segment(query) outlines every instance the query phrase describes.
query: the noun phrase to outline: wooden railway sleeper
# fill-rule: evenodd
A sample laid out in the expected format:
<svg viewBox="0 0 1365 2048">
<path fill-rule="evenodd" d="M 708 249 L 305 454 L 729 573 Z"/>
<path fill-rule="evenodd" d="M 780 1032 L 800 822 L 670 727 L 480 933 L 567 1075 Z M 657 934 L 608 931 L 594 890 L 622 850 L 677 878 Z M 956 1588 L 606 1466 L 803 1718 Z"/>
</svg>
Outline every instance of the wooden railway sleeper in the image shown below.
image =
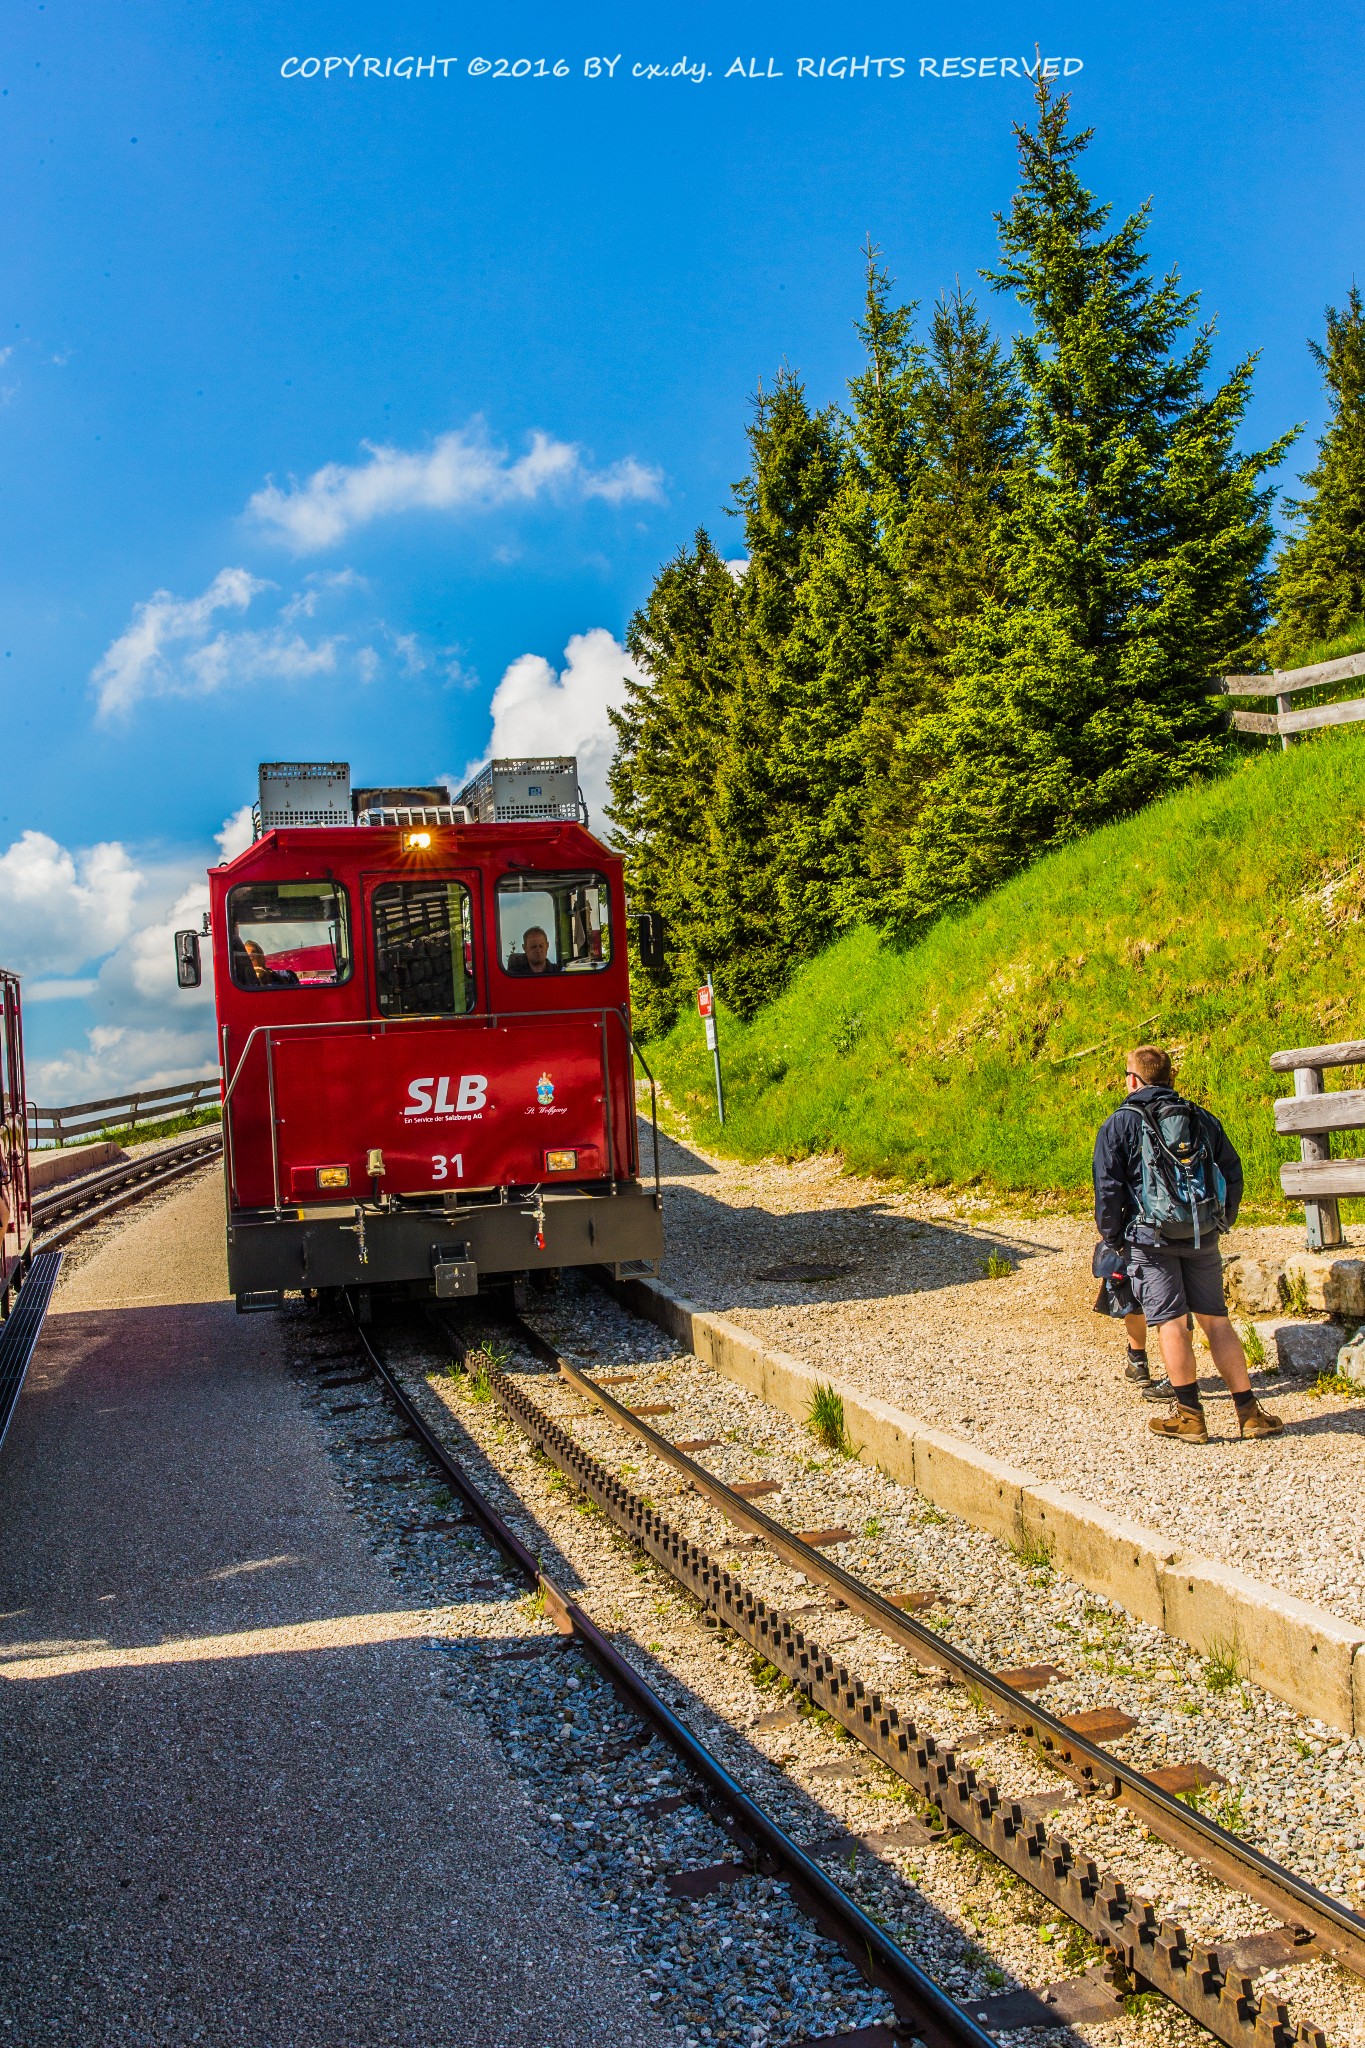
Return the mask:
<svg viewBox="0 0 1365 2048">
<path fill-rule="evenodd" d="M 832 1718 L 925 1800 L 1091 1936 L 1136 1990 L 1156 1989 L 1230 2048 L 1327 2048 L 1321 2029 L 1293 2022 L 1282 2000 L 1256 1994 L 1253 1978 L 1225 1967 L 1216 1948 L 1194 1946 L 1179 1925 L 1159 1921 L 1150 1902 L 1130 1899 L 1121 1879 L 1101 1874 L 1091 1859 L 1079 1861 L 1065 1837 L 1052 1837 L 1041 1819 L 1032 1820 L 956 1757 L 848 1671 L 785 1614 L 769 1605 L 637 1495 L 554 1422 L 503 1372 L 489 1364 L 488 1380 L 495 1399 L 548 1460 L 688 1591 L 792 1682 L 809 1703 Z"/>
</svg>

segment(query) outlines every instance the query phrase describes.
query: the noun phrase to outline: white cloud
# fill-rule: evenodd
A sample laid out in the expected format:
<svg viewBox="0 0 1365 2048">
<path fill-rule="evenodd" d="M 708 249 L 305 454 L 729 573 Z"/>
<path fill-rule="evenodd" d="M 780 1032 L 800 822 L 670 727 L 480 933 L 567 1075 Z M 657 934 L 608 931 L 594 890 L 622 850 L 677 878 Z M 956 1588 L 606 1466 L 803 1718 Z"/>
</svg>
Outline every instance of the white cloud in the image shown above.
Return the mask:
<svg viewBox="0 0 1365 2048">
<path fill-rule="evenodd" d="M 220 830 L 214 835 L 220 856 L 220 862 L 224 864 L 234 859 L 253 843 L 255 834 L 252 802 L 248 802 L 226 820 Z"/>
<path fill-rule="evenodd" d="M 641 671 L 607 628 L 597 627 L 569 639 L 561 672 L 539 655 L 526 653 L 508 667 L 492 699 L 493 732 L 486 758 L 575 754 L 593 829 L 600 835 L 604 833 L 608 772 L 615 749 L 615 735 L 607 714 L 624 703 L 626 678 L 642 680 Z"/>
<path fill-rule="evenodd" d="M 22 998 L 25 1008 L 41 1002 L 84 998 L 93 993 L 98 986 L 97 979 L 88 977 L 25 981 L 22 991 Z"/>
<path fill-rule="evenodd" d="M 211 1030 L 198 1033 L 193 1040 L 172 1029 L 101 1026 L 89 1031 L 84 1050 L 74 1049 L 28 1063 L 31 1096 L 46 1107 L 104 1098 L 116 1092 L 203 1078 L 216 1071 Z"/>
<path fill-rule="evenodd" d="M 121 942 L 132 927 L 135 897 L 144 877 L 119 842 L 108 842 L 72 852 L 44 833 L 27 830 L 0 855 L 0 958 L 19 972 L 58 976 L 73 972 Z"/>
<path fill-rule="evenodd" d="M 345 606 L 370 589 L 366 579 L 352 569 L 310 573 L 299 588 L 278 604 L 275 619 L 258 625 L 226 624 L 222 614 L 243 613 L 275 585 L 239 568 L 227 568 L 197 597 L 182 600 L 163 590 L 135 608 L 129 627 L 113 641 L 91 673 L 100 720 L 127 715 L 145 698 L 197 698 L 265 682 L 299 684 L 349 670 L 362 682 L 371 682 L 384 666 L 372 638 L 387 647 L 400 675 L 413 676 L 429 664 L 417 635 L 397 633 L 378 617 L 351 619 L 352 630 L 311 638 L 303 629 L 324 604 Z"/>
<path fill-rule="evenodd" d="M 514 460 L 490 441 L 481 420 L 440 436 L 424 451 L 407 451 L 388 444 L 364 443 L 367 459 L 356 464 L 328 463 L 303 481 L 292 479 L 285 488 L 270 481 L 249 500 L 248 513 L 273 536 L 301 554 L 329 547 L 374 520 L 416 510 L 449 512 L 530 502 L 548 494 L 619 503 L 661 499 L 662 473 L 629 457 L 601 471 L 587 464 L 579 447 L 539 432 L 532 433 L 528 452 Z"/>
<path fill-rule="evenodd" d="M 29 1091 L 44 1104 L 86 1100 L 133 1087 L 199 1077 L 216 1066 L 211 949 L 203 948 L 205 979 L 201 990 L 181 991 L 176 982 L 173 935 L 177 929 L 198 929 L 208 905 L 206 854 L 161 865 L 138 861 L 119 843 L 71 851 L 39 833 L 27 832 L 0 857 L 0 957 L 24 971 L 26 1003 L 82 1000 L 87 1021 L 75 1044 L 51 1046 L 50 1030 L 62 1031 L 56 1020 L 30 1032 Z M 228 818 L 215 836 L 218 853 L 228 859 L 252 841 L 250 805 Z"/>
<path fill-rule="evenodd" d="M 100 717 L 128 711 L 143 697 L 173 692 L 178 682 L 177 657 L 186 646 L 202 644 L 217 614 L 224 611 L 244 612 L 255 596 L 270 586 L 242 568 L 224 568 L 199 597 L 181 601 L 163 589 L 135 608 L 131 624 L 108 648 L 92 672 Z"/>
<path fill-rule="evenodd" d="M 345 568 L 332 572 L 311 571 L 304 577 L 304 588 L 294 594 L 282 608 L 280 615 L 283 622 L 290 623 L 300 617 L 314 617 L 323 599 L 340 591 L 353 590 L 365 591 L 370 587 L 367 579 L 351 568 Z"/>
<path fill-rule="evenodd" d="M 311 644 L 298 634 L 276 629 L 219 634 L 183 657 L 180 685 L 166 694 L 209 695 L 230 683 L 242 683 L 268 678 L 293 681 L 336 670 L 339 640 L 335 637 Z"/>
</svg>

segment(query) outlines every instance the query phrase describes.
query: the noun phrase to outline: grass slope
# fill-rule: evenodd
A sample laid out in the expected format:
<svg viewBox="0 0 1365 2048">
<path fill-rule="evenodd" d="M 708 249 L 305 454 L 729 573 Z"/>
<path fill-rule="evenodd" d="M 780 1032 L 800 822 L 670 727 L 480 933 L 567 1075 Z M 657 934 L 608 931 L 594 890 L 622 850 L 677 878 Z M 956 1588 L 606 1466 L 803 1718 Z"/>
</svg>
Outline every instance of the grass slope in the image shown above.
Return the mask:
<svg viewBox="0 0 1365 2048">
<path fill-rule="evenodd" d="M 1290 1089 L 1266 1065 L 1273 1049 L 1365 1035 L 1365 729 L 1348 727 L 1285 751 L 1260 751 L 1221 779 L 1195 787 L 1048 856 L 965 914 L 941 922 L 916 946 L 898 953 L 859 928 L 801 970 L 783 995 L 747 1025 L 721 1014 L 728 1122 L 717 1130 L 709 1059 L 695 1015 L 648 1050 L 667 1097 L 701 1143 L 744 1156 L 838 1152 L 851 1170 L 1077 1202 L 1087 1195 L 1093 1130 L 1121 1097 L 1123 1050 L 1134 1042 L 1162 1042 L 1177 1054 L 1179 1086 L 1220 1115 L 1246 1161 L 1250 1205 L 1288 1221 L 1276 1171 L 1298 1142 L 1275 1137 L 1270 1102 Z M 1355 1069 L 1329 1076 L 1328 1086 L 1361 1084 Z M 1348 1135 L 1336 1149 L 1365 1152 L 1365 1139 Z"/>
</svg>

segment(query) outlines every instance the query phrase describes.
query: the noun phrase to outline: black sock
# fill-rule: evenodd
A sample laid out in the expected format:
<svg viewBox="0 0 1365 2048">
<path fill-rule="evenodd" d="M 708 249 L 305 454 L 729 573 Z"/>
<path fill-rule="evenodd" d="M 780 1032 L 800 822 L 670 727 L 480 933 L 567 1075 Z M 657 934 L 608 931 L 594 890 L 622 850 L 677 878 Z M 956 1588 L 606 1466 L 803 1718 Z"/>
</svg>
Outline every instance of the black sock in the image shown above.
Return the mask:
<svg viewBox="0 0 1365 2048">
<path fill-rule="evenodd" d="M 1181 1407 L 1191 1412 L 1199 1412 L 1202 1406 L 1197 1383 L 1193 1383 L 1188 1386 L 1174 1386 L 1173 1391 L 1176 1402 Z"/>
<path fill-rule="evenodd" d="M 1134 1364 L 1139 1364 L 1148 1365 L 1148 1355 L 1146 1350 L 1129 1345 L 1127 1352 L 1129 1361 Z"/>
<path fill-rule="evenodd" d="M 1249 1389 L 1244 1392 L 1232 1392 L 1232 1398 L 1239 1420 L 1244 1419 L 1258 1406 L 1256 1394 Z"/>
</svg>

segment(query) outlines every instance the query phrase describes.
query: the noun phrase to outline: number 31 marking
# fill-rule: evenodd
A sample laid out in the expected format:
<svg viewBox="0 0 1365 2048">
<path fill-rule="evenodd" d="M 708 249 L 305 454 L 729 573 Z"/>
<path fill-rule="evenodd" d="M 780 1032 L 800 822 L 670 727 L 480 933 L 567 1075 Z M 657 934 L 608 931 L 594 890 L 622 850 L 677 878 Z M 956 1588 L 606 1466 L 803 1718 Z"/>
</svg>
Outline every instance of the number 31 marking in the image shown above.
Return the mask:
<svg viewBox="0 0 1365 2048">
<path fill-rule="evenodd" d="M 443 1155 L 432 1155 L 433 1179 L 437 1182 L 444 1181 L 448 1176 L 451 1168 L 456 1179 L 463 1179 L 463 1164 L 462 1155 L 457 1154 L 448 1156 Z"/>
</svg>

